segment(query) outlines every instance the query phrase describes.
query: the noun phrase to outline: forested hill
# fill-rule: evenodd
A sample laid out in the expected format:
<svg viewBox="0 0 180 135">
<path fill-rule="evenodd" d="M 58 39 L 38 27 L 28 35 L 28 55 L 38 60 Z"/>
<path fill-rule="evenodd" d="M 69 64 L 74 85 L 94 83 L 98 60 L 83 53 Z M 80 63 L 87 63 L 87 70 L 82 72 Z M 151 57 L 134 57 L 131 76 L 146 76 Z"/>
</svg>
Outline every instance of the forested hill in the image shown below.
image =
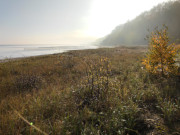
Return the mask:
<svg viewBox="0 0 180 135">
<path fill-rule="evenodd" d="M 147 11 L 141 14 L 134 19 L 122 25 L 117 26 L 112 32 L 111 34 L 107 35 L 105 39 L 100 43 L 103 45 L 107 45 L 105 46 L 112 45 L 143 45 L 148 44 L 147 40 L 143 39 L 149 34 L 148 30 L 151 31 L 156 27 L 162 27 L 164 23 L 168 28 L 169 36 L 172 42 L 173 41 L 180 42 L 180 40 L 176 40 L 180 38 L 180 0 L 175 0 L 177 1 L 171 1 L 164 3 L 160 4 L 153 8 L 149 11 Z"/>
</svg>

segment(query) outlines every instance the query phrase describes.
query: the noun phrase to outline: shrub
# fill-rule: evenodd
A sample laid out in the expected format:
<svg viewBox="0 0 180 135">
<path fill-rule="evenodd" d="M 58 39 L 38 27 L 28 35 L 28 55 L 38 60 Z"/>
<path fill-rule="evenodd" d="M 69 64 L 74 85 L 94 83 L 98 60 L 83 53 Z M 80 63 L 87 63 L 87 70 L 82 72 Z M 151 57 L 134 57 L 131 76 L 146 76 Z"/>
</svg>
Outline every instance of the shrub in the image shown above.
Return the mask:
<svg viewBox="0 0 180 135">
<path fill-rule="evenodd" d="M 95 60 L 91 60 L 86 62 L 86 76 L 85 78 L 78 89 L 79 90 L 76 90 L 74 94 L 77 95 L 74 97 L 77 97 L 77 101 L 76 101 L 80 108 L 84 108 L 86 105 L 95 111 L 101 111 L 101 109 L 105 109 L 105 106 L 108 106 L 108 97 L 110 93 L 110 92 L 114 92 L 109 90 L 112 85 L 110 83 L 110 76 L 111 72 L 110 65 L 110 61 L 106 58 L 100 58 L 102 59 Z"/>
<path fill-rule="evenodd" d="M 167 76 L 178 73 L 177 72 L 177 67 L 175 64 L 176 49 L 174 46 L 174 43 L 168 45 L 169 39 L 167 32 L 168 29 L 165 25 L 164 28 L 160 30 L 156 29 L 154 30 L 156 31 L 152 32 L 149 38 L 150 38 L 149 47 L 149 51 L 147 54 L 145 60 L 144 58 L 142 63 L 143 63 L 148 71 L 154 74 L 162 73 L 161 74 L 161 76 Z"/>
<path fill-rule="evenodd" d="M 40 76 L 34 75 L 22 75 L 17 77 L 16 78 L 14 84 L 16 90 L 20 92 L 26 91 L 34 89 L 38 89 L 40 87 L 41 83 L 42 80 Z"/>
</svg>

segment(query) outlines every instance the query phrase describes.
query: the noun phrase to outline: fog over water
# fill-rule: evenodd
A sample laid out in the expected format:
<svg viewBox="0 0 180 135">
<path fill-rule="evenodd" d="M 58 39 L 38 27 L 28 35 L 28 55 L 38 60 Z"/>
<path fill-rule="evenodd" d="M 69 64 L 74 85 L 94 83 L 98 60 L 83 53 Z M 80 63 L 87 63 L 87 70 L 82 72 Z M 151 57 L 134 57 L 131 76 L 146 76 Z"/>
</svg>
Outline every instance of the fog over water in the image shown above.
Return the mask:
<svg viewBox="0 0 180 135">
<path fill-rule="evenodd" d="M 88 45 L 69 45 L 71 46 L 63 45 L 0 45 L 0 59 L 13 58 L 26 57 L 31 56 L 35 56 L 48 54 L 52 54 L 65 52 L 71 50 L 75 50 L 92 49 L 96 49 L 97 47 L 98 46 Z"/>
</svg>

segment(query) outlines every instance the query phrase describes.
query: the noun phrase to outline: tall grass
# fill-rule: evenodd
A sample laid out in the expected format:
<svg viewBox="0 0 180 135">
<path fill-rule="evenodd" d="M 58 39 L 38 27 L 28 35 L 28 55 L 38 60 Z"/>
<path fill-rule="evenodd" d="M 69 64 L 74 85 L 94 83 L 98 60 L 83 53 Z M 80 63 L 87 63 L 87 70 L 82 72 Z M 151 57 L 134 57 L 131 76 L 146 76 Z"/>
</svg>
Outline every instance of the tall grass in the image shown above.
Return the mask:
<svg viewBox="0 0 180 135">
<path fill-rule="evenodd" d="M 178 87 L 178 80 L 175 78 L 170 79 L 159 78 L 152 76 L 142 68 L 141 60 L 146 50 L 140 47 L 133 48 L 117 47 L 119 48 L 102 49 L 77 51 L 73 51 L 61 54 L 28 58 L 16 60 L 10 60 L 4 63 L 0 63 L 0 134 L 4 135 L 9 134 L 31 134 L 29 135 L 42 134 L 34 126 L 46 133 L 55 135 L 70 134 L 117 134 L 124 135 L 128 134 L 132 135 L 137 134 L 167 134 L 178 133 L 179 128 L 178 124 L 180 117 L 180 103 Z M 25 122 L 22 117 L 30 123 Z"/>
</svg>

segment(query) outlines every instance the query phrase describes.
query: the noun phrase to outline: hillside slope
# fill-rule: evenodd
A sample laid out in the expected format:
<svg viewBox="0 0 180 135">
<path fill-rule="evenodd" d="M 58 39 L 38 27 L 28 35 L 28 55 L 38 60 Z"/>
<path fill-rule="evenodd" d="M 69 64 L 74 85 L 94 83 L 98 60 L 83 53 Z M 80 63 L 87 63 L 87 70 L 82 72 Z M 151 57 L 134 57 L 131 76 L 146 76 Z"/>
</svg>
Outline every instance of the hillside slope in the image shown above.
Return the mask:
<svg viewBox="0 0 180 135">
<path fill-rule="evenodd" d="M 177 1 L 171 1 L 164 3 L 160 4 L 153 8 L 149 11 L 143 13 L 138 16 L 133 20 L 126 23 L 122 25 L 117 26 L 112 32 L 112 33 L 107 36 L 102 42 L 101 44 L 104 45 L 142 45 L 147 44 L 147 41 L 143 39 L 149 34 L 148 30 L 151 31 L 156 27 L 162 27 L 163 23 L 164 24 L 169 27 L 169 35 L 171 39 L 171 41 L 175 41 L 179 43 L 180 41 L 176 39 L 180 39 L 180 30 L 179 32 L 180 26 L 180 0 L 175 0 Z"/>
</svg>

